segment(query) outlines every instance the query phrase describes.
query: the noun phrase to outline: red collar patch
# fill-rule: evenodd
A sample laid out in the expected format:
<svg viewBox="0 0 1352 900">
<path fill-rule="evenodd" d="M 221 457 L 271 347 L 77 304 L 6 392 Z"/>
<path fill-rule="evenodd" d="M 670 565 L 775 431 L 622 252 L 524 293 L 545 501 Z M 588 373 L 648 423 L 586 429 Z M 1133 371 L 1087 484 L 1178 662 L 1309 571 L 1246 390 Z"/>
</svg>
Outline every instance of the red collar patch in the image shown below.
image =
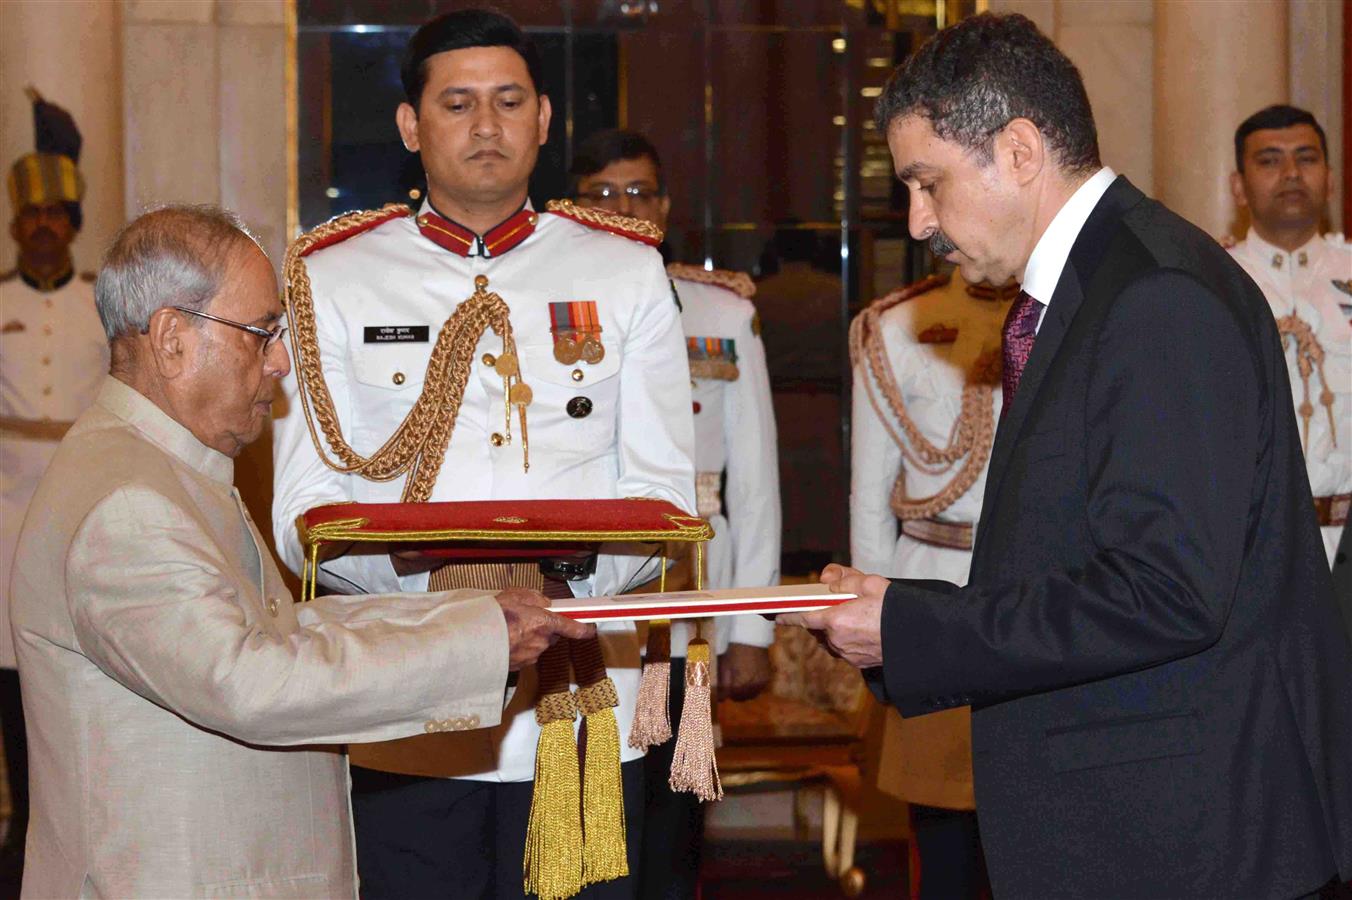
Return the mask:
<svg viewBox="0 0 1352 900">
<path fill-rule="evenodd" d="M 463 257 L 468 257 L 478 246 L 480 255 L 490 258 L 499 256 L 518 245 L 533 233 L 538 221 L 538 214 L 532 210 L 524 208 L 481 236 L 468 229 L 429 210 L 418 215 L 415 221 L 422 235 L 439 246 Z"/>
</svg>

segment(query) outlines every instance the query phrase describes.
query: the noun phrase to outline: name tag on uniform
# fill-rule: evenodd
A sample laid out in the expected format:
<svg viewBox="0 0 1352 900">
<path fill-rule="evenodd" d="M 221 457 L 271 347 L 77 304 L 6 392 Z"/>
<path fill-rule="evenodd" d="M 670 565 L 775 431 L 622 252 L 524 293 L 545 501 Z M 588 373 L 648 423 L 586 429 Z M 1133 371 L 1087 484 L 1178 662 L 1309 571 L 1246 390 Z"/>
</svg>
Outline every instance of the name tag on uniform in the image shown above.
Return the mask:
<svg viewBox="0 0 1352 900">
<path fill-rule="evenodd" d="M 430 327 L 425 325 L 416 325 L 412 326 L 364 326 L 364 343 L 368 344 L 393 343 L 425 343 L 429 342 Z"/>
</svg>

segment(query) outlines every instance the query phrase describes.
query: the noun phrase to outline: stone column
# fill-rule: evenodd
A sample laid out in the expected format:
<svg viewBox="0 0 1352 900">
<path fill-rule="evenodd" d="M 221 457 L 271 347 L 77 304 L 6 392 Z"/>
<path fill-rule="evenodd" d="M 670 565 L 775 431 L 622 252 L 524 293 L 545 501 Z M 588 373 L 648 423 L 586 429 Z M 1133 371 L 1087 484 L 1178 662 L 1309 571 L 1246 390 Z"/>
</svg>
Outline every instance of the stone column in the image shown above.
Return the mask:
<svg viewBox="0 0 1352 900">
<path fill-rule="evenodd" d="M 120 67 L 120 5 L 106 0 L 67 0 L 57 3 L 40 0 L 7 0 L 0 5 L 0 164 L 5 175 L 16 158 L 35 149 L 31 105 L 22 88 L 33 85 L 45 98 L 70 111 L 81 131 L 83 144 L 79 166 L 87 185 L 83 206 L 84 226 L 73 248 L 77 268 L 95 270 L 102 252 L 123 220 L 122 121 Z M 16 252 L 7 227 L 13 216 L 7 191 L 0 192 L 0 213 L 3 219 L 4 248 L 0 250 L 0 269 L 10 269 Z"/>
<path fill-rule="evenodd" d="M 1231 229 L 1236 214 L 1227 181 L 1234 168 L 1233 133 L 1240 121 L 1264 106 L 1288 100 L 1288 5 L 1286 0 L 1155 0 L 1154 157 L 1155 194 L 1163 203 L 1214 236 Z"/>
</svg>

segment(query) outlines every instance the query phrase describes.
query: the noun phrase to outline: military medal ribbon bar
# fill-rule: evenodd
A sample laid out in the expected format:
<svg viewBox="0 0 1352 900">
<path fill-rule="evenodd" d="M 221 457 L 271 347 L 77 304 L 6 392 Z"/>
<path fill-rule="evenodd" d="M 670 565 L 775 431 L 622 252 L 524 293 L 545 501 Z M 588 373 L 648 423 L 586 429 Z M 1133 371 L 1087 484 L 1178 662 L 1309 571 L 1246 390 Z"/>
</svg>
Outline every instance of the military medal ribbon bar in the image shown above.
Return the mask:
<svg viewBox="0 0 1352 900">
<path fill-rule="evenodd" d="M 561 301 L 550 303 L 551 332 L 554 339 L 554 354 L 557 361 L 565 365 L 572 365 L 580 359 L 590 364 L 597 364 L 604 358 L 605 352 L 601 338 L 602 328 L 595 301 Z"/>
</svg>

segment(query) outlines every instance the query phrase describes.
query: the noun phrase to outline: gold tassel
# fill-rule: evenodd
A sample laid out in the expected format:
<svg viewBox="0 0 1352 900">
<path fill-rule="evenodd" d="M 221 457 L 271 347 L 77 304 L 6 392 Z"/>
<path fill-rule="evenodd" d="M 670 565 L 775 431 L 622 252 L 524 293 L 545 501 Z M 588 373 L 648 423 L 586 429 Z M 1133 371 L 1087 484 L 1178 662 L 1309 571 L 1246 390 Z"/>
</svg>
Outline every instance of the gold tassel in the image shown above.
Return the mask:
<svg viewBox="0 0 1352 900">
<path fill-rule="evenodd" d="M 701 801 L 722 800 L 723 792 L 717 769 L 712 724 L 710 670 L 710 649 L 707 641 L 697 639 L 690 641 L 687 654 L 685 695 L 669 781 L 672 790 L 694 793 Z"/>
<path fill-rule="evenodd" d="M 596 684 L 579 688 L 578 705 L 585 718 L 586 734 L 582 798 L 583 820 L 583 883 L 588 885 L 628 876 L 627 850 L 618 728 L 614 712 L 618 697 L 612 680 L 606 677 Z"/>
<path fill-rule="evenodd" d="M 659 745 L 670 739 L 672 735 L 669 713 L 670 667 L 670 623 L 666 620 L 650 620 L 644 662 L 628 744 L 633 749 L 645 750 L 650 746 Z"/>
<path fill-rule="evenodd" d="M 537 665 L 541 695 L 536 708 L 536 717 L 541 729 L 536 758 L 534 787 L 523 862 L 524 892 L 537 894 L 541 900 L 563 900 L 578 893 L 583 888 L 583 861 L 580 774 L 574 728 L 576 701 L 571 691 L 567 645 L 561 642 L 543 653 Z"/>
</svg>

